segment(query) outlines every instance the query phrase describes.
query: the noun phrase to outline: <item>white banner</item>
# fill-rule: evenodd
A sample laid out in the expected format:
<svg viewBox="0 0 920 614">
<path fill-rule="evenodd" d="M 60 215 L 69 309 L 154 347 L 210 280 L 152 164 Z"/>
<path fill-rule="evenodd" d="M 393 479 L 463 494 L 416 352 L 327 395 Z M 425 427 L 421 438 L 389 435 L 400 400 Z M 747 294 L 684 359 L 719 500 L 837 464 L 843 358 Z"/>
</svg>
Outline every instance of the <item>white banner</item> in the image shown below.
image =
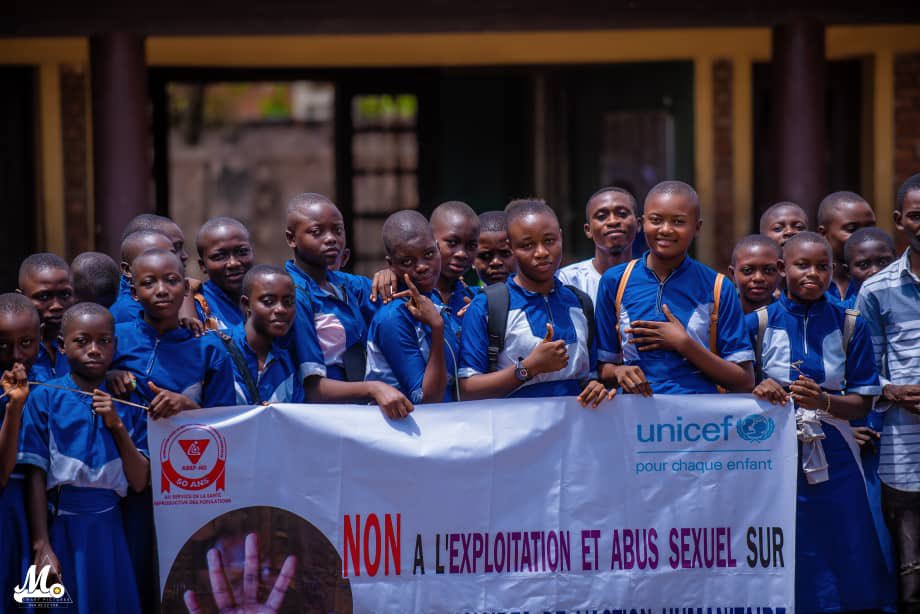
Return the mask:
<svg viewBox="0 0 920 614">
<path fill-rule="evenodd" d="M 634 612 L 714 614 L 781 614 L 793 611 L 795 533 L 796 445 L 794 417 L 790 407 L 773 407 L 742 395 L 658 396 L 648 399 L 630 395 L 618 397 L 597 410 L 582 409 L 573 399 L 519 399 L 422 406 L 402 422 L 386 420 L 376 408 L 365 406 L 284 405 L 187 411 L 168 421 L 150 422 L 150 443 L 161 582 L 165 611 L 182 611 L 188 603 L 203 610 L 253 600 L 281 606 L 281 611 L 511 613 Z M 253 572 L 258 565 L 259 591 L 243 587 L 247 555 Z"/>
</svg>

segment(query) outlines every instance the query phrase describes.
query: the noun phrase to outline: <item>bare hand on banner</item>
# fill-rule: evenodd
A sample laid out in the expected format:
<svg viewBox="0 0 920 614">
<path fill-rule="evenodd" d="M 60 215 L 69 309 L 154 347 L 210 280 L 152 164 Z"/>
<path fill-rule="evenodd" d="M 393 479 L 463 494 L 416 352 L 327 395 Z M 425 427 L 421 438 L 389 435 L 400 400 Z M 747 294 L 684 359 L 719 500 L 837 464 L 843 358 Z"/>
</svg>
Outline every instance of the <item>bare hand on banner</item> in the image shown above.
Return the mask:
<svg viewBox="0 0 920 614">
<path fill-rule="evenodd" d="M 286 593 L 296 573 L 297 559 L 292 555 L 287 556 L 283 564 L 279 575 L 265 603 L 258 603 L 259 576 L 259 545 L 257 533 L 249 533 L 245 540 L 245 560 L 244 565 L 242 603 L 238 604 L 224 570 L 223 560 L 220 551 L 215 548 L 210 549 L 207 554 L 209 576 L 213 598 L 221 614 L 268 614 L 280 611 Z M 184 595 L 184 602 L 190 614 L 199 614 L 203 611 L 193 590 L 187 590 Z"/>
</svg>

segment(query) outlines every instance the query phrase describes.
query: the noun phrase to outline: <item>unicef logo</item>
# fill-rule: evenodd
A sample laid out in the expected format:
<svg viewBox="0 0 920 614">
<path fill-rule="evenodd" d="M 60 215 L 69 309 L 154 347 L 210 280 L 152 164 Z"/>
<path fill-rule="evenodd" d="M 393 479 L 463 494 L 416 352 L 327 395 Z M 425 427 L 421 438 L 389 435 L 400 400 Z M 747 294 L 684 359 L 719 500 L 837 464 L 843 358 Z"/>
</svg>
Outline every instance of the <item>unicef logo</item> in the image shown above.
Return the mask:
<svg viewBox="0 0 920 614">
<path fill-rule="evenodd" d="M 755 442 L 759 442 L 764 441 L 770 438 L 774 431 L 774 420 L 758 414 L 752 414 L 738 421 L 736 427 L 739 436 L 746 441 Z"/>
</svg>

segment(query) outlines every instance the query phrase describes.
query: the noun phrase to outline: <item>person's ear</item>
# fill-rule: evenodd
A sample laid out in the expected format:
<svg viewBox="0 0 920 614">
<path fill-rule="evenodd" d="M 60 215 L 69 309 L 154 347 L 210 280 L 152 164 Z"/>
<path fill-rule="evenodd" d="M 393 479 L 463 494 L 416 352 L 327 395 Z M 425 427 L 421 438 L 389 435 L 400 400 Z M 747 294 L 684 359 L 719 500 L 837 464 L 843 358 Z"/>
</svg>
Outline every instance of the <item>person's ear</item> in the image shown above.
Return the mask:
<svg viewBox="0 0 920 614">
<path fill-rule="evenodd" d="M 134 281 L 133 278 L 130 278 L 129 289 L 130 287 L 130 294 L 133 300 L 138 301 L 139 301 L 139 298 L 138 298 L 136 286 Z"/>
<path fill-rule="evenodd" d="M 589 223 L 585 223 L 583 227 L 585 236 L 589 239 L 593 239 L 592 234 L 590 229 L 590 225 Z"/>
<path fill-rule="evenodd" d="M 827 235 L 827 228 L 823 225 L 818 225 L 817 229 L 817 233 L 821 235 L 826 237 Z"/>
<path fill-rule="evenodd" d="M 285 234 L 284 232 L 286 242 L 289 248 L 293 249 L 296 248 L 295 234 L 294 230 L 289 225 L 285 230 Z"/>
<path fill-rule="evenodd" d="M 728 272 L 728 276 L 730 280 L 734 283 L 735 283 L 735 269 L 734 265 L 729 265 L 727 268 Z"/>
<path fill-rule="evenodd" d="M 188 280 L 189 279 L 184 277 L 183 279 L 184 287 L 184 296 L 189 296 L 190 292 L 190 285 Z"/>
<path fill-rule="evenodd" d="M 58 346 L 60 350 L 65 350 L 65 339 L 62 331 L 57 337 Z"/>
<path fill-rule="evenodd" d="M 205 265 L 204 259 L 201 257 L 198 258 L 198 263 L 200 271 L 206 275 L 207 276 L 209 276 L 208 271 Z"/>
<path fill-rule="evenodd" d="M 392 269 L 392 261 L 390 256 L 388 255 L 384 257 L 388 267 Z"/>
<path fill-rule="evenodd" d="M 904 227 L 902 221 L 902 210 L 895 210 L 893 213 L 893 218 L 895 226 L 899 232 L 904 232 Z"/>
<path fill-rule="evenodd" d="M 841 266 L 843 271 L 849 276 L 850 274 L 850 268 L 848 264 L 844 263 Z"/>
<path fill-rule="evenodd" d="M 244 294 L 241 294 L 240 299 L 240 305 L 243 311 L 248 317 L 251 313 L 250 308 L 249 310 L 250 305 L 250 301 L 249 297 Z"/>
<path fill-rule="evenodd" d="M 130 264 L 125 261 L 120 262 L 120 266 L 122 273 L 125 277 L 129 278 L 131 277 Z"/>
<path fill-rule="evenodd" d="M 703 224 L 703 219 L 699 218 L 696 223 L 695 228 L 695 234 L 699 233 Z"/>
<path fill-rule="evenodd" d="M 786 277 L 786 267 L 785 262 L 782 258 L 777 261 L 777 269 L 780 276 L 784 278 Z"/>
</svg>

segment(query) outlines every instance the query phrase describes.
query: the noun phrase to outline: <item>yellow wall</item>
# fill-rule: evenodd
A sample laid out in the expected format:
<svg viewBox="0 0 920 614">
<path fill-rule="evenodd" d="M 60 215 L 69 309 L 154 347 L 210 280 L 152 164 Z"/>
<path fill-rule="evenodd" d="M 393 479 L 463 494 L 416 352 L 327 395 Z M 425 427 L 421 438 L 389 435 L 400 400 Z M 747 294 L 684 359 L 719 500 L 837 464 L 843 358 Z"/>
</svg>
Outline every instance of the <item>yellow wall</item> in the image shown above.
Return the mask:
<svg viewBox="0 0 920 614">
<path fill-rule="evenodd" d="M 720 58 L 734 61 L 733 126 L 735 197 L 738 212 L 732 231 L 737 237 L 749 228 L 753 173 L 751 82 L 751 62 L 770 60 L 770 30 L 766 28 L 705 28 L 695 29 L 606 30 L 498 33 L 308 36 L 180 37 L 150 37 L 146 43 L 149 66 L 271 67 L 446 66 L 631 62 L 677 60 L 693 60 L 695 79 L 695 155 L 696 181 L 707 210 L 713 182 L 711 61 Z M 874 187 L 873 201 L 889 231 L 893 192 L 893 58 L 896 53 L 920 51 L 920 26 L 850 26 L 827 28 L 827 58 L 869 57 L 874 67 L 872 148 L 867 148 Z M 40 156 L 44 248 L 63 252 L 63 175 L 60 150 L 60 92 L 57 68 L 62 63 L 88 63 L 88 43 L 84 38 L 0 39 L 0 64 L 30 64 L 40 67 L 41 152 Z M 703 257 L 713 253 L 715 223 L 705 225 L 699 248 Z"/>
</svg>

